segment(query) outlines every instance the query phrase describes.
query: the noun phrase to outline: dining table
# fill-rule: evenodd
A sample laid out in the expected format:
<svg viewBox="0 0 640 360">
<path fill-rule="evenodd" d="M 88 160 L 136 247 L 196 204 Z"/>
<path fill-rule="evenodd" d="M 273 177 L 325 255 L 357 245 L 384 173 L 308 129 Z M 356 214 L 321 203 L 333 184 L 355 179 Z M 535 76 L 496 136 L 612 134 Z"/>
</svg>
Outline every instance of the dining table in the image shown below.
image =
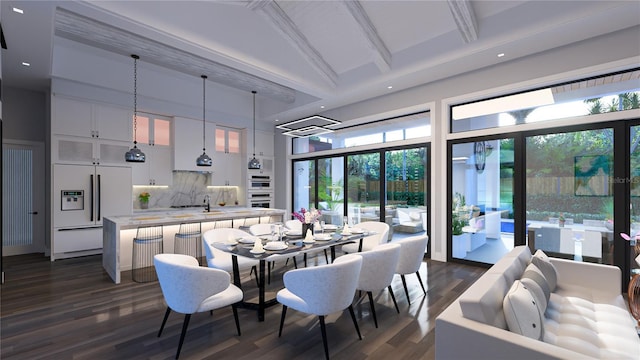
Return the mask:
<svg viewBox="0 0 640 360">
<path fill-rule="evenodd" d="M 306 241 L 300 233 L 283 235 L 282 240 L 276 240 L 270 239 L 275 243 L 281 243 L 281 248 L 277 250 L 264 249 L 264 252 L 256 253 L 253 251 L 253 244 L 240 242 L 236 244 L 224 244 L 215 247 L 232 254 L 233 280 L 234 285 L 242 289 L 240 274 L 238 263 L 238 257 L 241 256 L 259 261 L 258 270 L 258 302 L 253 302 L 243 299 L 239 306 L 241 308 L 257 310 L 258 321 L 264 321 L 265 309 L 278 303 L 276 298 L 266 299 L 265 290 L 266 286 L 265 279 L 265 271 L 267 262 L 284 255 L 291 254 L 303 254 L 310 251 L 330 249 L 332 262 L 335 258 L 335 247 L 338 246 L 359 241 L 359 252 L 362 248 L 362 239 L 370 234 L 363 232 L 344 234 L 337 232 L 330 232 L 322 236 L 315 236 L 314 242 Z M 269 236 L 257 237 L 262 242 L 269 241 Z"/>
</svg>

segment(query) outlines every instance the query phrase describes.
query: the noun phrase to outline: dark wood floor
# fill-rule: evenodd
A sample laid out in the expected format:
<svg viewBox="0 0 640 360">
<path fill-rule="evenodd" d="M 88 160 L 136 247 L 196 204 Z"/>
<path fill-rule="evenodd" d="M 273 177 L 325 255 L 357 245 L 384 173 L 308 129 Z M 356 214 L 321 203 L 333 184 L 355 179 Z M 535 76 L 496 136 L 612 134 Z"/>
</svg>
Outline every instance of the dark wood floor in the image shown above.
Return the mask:
<svg viewBox="0 0 640 360">
<path fill-rule="evenodd" d="M 142 284 L 132 282 L 130 272 L 124 274 L 122 284 L 115 285 L 101 267 L 101 255 L 51 262 L 40 254 L 4 257 L 5 283 L 1 287 L 1 359 L 169 359 L 174 357 L 183 317 L 173 312 L 160 339 L 156 337 L 165 309 L 158 282 Z M 434 359 L 434 329 L 436 316 L 484 272 L 483 268 L 426 260 L 420 272 L 427 283 L 427 296 L 423 295 L 415 275 L 407 276 L 412 304 L 408 304 L 398 275 L 392 284 L 400 309 L 400 314 L 396 313 L 387 290 L 376 296 L 376 307 L 380 329 L 375 329 L 367 301 L 355 307 L 363 339 L 358 339 L 347 311 L 326 317 L 331 359 Z M 180 359 L 321 359 L 324 355 L 317 317 L 289 310 L 282 337 L 278 339 L 278 328 L 281 310 L 279 305 L 267 309 L 265 322 L 258 322 L 254 311 L 240 310 L 241 337 L 236 335 L 231 308 L 216 310 L 211 317 L 208 312 L 196 314 L 192 318 Z M 282 287 L 281 273 L 291 267 L 278 263 L 269 289 L 274 292 Z M 253 296 L 255 281 L 244 273 L 244 286 L 248 297 Z"/>
</svg>

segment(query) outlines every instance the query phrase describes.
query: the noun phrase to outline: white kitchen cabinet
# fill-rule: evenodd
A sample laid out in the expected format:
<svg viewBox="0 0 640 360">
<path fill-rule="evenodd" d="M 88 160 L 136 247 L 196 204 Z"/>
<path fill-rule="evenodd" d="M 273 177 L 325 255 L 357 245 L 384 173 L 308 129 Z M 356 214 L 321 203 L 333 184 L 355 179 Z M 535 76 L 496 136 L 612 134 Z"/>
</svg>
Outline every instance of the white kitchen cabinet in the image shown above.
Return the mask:
<svg viewBox="0 0 640 360">
<path fill-rule="evenodd" d="M 160 185 L 167 186 L 171 185 L 173 180 L 172 163 L 172 148 L 167 146 L 154 146 L 138 144 L 138 148 L 144 152 L 147 160 L 143 163 L 131 163 L 132 171 L 133 185 Z"/>
<path fill-rule="evenodd" d="M 61 97 L 52 96 L 52 112 L 51 129 L 53 134 L 58 135 L 66 135 L 90 138 L 121 141 L 129 141 L 132 137 L 132 128 L 130 127 L 132 116 L 132 112 L 126 109 Z"/>
<path fill-rule="evenodd" d="M 261 163 L 261 168 L 256 170 L 252 169 L 247 170 L 247 173 L 249 176 L 257 174 L 263 174 L 272 175 L 274 168 L 274 158 L 270 156 L 263 156 L 256 154 L 256 159 Z M 252 155 L 248 155 L 246 161 L 247 164 L 253 157 Z"/>
<path fill-rule="evenodd" d="M 52 138 L 52 162 L 57 163 L 96 165 L 122 165 L 126 164 L 124 155 L 132 144 L 128 142 L 69 136 L 64 136 L 54 135 Z"/>
<path fill-rule="evenodd" d="M 202 139 L 203 124 L 202 120 L 197 120 L 182 118 L 174 118 L 173 123 L 173 143 L 174 155 L 173 170 L 200 171 L 212 171 L 216 164 L 214 163 L 212 167 L 200 166 L 196 166 L 196 160 L 202 153 L 203 144 Z M 207 154 L 213 158 L 213 154 L 215 151 L 214 143 L 215 131 L 215 124 L 207 123 L 205 127 L 206 131 L 206 140 L 205 144 Z"/>
<path fill-rule="evenodd" d="M 244 187 L 244 181 L 242 181 L 242 171 L 243 167 L 247 167 L 247 162 L 242 161 L 243 157 L 239 154 L 228 153 L 226 154 L 216 152 L 212 158 L 213 162 L 212 186 L 235 186 Z"/>
<path fill-rule="evenodd" d="M 263 156 L 270 157 L 274 157 L 274 134 L 272 133 L 256 130 L 255 133 L 255 151 L 256 157 Z M 249 131 L 247 133 L 248 140 L 247 141 L 247 154 L 252 155 L 253 153 L 253 132 Z"/>
</svg>

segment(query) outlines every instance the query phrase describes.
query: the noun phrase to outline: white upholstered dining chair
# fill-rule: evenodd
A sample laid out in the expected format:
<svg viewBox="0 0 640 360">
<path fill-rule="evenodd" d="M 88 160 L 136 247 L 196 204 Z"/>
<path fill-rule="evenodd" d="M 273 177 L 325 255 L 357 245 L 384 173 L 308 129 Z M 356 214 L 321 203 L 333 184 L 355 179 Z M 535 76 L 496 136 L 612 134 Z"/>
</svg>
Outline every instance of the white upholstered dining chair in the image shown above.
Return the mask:
<svg viewBox="0 0 640 360">
<path fill-rule="evenodd" d="M 425 251 L 428 241 L 428 235 L 420 235 L 405 238 L 394 243 L 400 244 L 400 255 L 396 269 L 396 273 L 401 275 L 402 282 L 408 303 L 411 304 L 408 290 L 406 282 L 405 275 L 415 273 L 425 295 L 427 294 L 422 280 L 420 274 L 419 270 L 423 261 Z"/>
<path fill-rule="evenodd" d="M 203 243 L 208 267 L 224 270 L 230 273 L 233 272 L 232 258 L 231 254 L 215 247 L 214 243 L 224 243 L 231 239 L 236 239 L 248 236 L 250 236 L 250 234 L 242 230 L 234 228 L 217 228 L 206 231 L 203 235 Z M 256 282 L 258 282 L 258 276 L 257 267 L 259 260 L 250 259 L 242 256 L 237 256 L 238 266 L 240 271 L 251 268 L 251 273 L 254 273 L 256 277 Z"/>
<path fill-rule="evenodd" d="M 365 251 L 357 253 L 363 260 L 357 287 L 356 290 L 365 291 L 368 297 L 375 327 L 378 328 L 377 317 L 374 304 L 373 295 L 374 291 L 378 292 L 387 288 L 395 306 L 397 312 L 399 313 L 399 309 L 391 286 L 395 273 L 400 254 L 401 245 L 394 243 L 380 245 L 369 251 Z"/>
<path fill-rule="evenodd" d="M 318 316 L 326 358 L 329 359 L 329 355 L 325 323 L 325 316 L 348 308 L 359 338 L 362 339 L 353 309 L 352 303 L 356 288 L 363 259 L 358 255 L 352 255 L 339 256 L 332 264 L 292 270 L 285 273 L 283 279 L 285 288 L 277 292 L 277 300 L 283 305 L 279 333 L 279 337 L 281 336 L 287 310 L 290 307 L 296 310 Z"/>
<path fill-rule="evenodd" d="M 367 236 L 362 239 L 362 251 L 368 251 L 381 244 L 387 243 L 389 230 L 389 225 L 383 222 L 375 221 L 365 221 L 367 222 L 362 222 L 354 226 L 355 228 L 359 228 L 371 233 L 373 234 Z M 346 253 L 354 253 L 358 252 L 359 243 L 357 241 L 356 243 L 346 244 L 342 246 L 342 251 Z"/>
<path fill-rule="evenodd" d="M 230 275 L 226 271 L 205 267 L 200 267 L 197 259 L 189 255 L 164 253 L 154 256 L 154 263 L 160 285 L 167 307 L 160 329 L 157 336 L 160 337 L 171 311 L 177 312 L 185 315 L 175 359 L 179 357 L 191 315 L 200 312 L 205 312 L 231 305 L 232 307 L 238 335 L 240 336 L 240 328 L 236 304 L 244 298 L 242 290 L 230 283 Z"/>
</svg>

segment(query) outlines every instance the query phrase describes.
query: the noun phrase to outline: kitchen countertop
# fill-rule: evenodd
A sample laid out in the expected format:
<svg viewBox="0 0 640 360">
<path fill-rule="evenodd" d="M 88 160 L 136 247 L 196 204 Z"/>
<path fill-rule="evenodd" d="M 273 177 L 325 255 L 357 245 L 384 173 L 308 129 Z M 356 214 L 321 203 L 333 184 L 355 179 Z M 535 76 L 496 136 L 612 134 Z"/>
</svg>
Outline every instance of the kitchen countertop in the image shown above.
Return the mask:
<svg viewBox="0 0 640 360">
<path fill-rule="evenodd" d="M 132 215 L 126 215 L 106 216 L 105 218 L 123 228 L 131 226 L 161 224 L 165 225 L 178 224 L 182 222 L 196 222 L 222 220 L 240 218 L 265 216 L 276 215 L 284 215 L 284 210 L 278 209 L 256 208 L 250 208 L 233 206 L 224 208 L 220 207 L 212 209 L 208 213 L 202 207 L 186 208 L 167 208 L 135 211 Z"/>
</svg>

